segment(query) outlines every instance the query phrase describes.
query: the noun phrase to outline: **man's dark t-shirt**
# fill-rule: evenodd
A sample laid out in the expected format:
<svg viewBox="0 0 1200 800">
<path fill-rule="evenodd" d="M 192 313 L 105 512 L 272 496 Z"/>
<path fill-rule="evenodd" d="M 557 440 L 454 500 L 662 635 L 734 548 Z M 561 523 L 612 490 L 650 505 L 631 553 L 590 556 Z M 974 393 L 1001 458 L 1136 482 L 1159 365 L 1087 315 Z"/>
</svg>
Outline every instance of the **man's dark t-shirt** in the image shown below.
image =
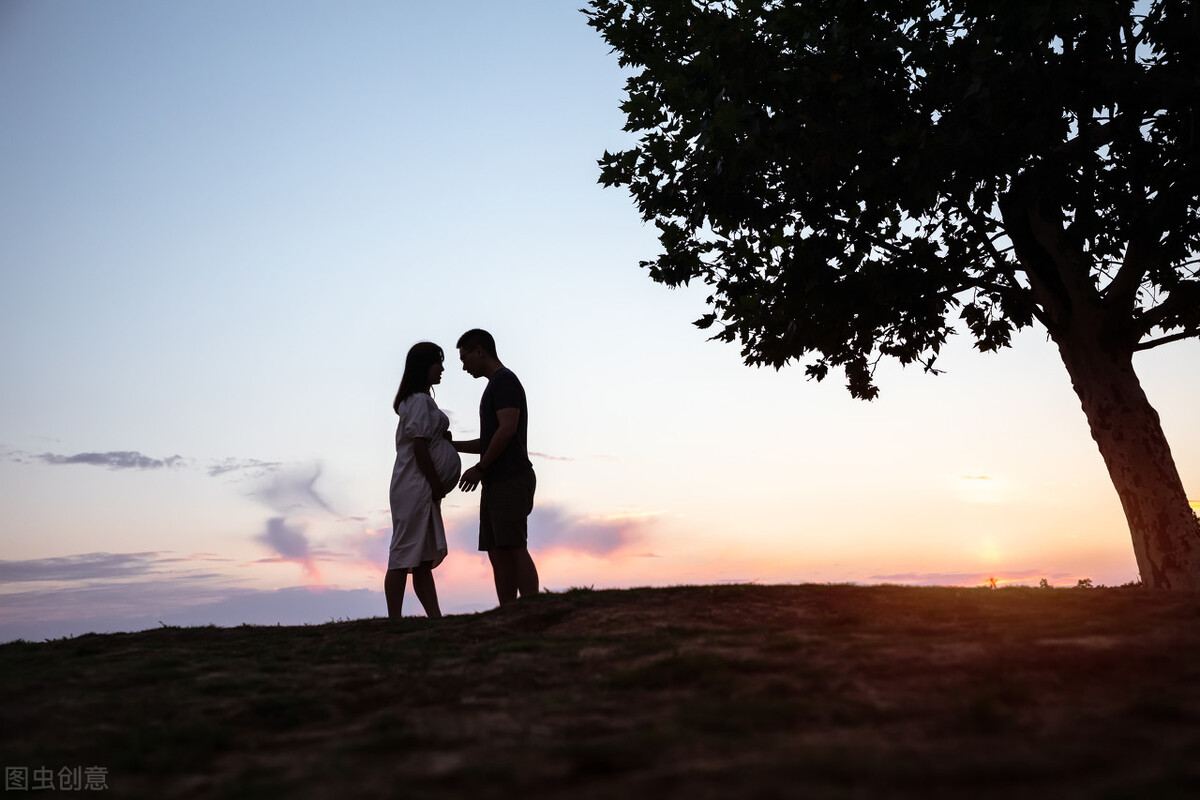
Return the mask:
<svg viewBox="0 0 1200 800">
<path fill-rule="evenodd" d="M 497 371 L 490 379 L 482 395 L 480 406 L 480 435 L 481 453 L 485 453 L 499 426 L 497 410 L 511 408 L 519 409 L 520 414 L 515 434 L 498 458 L 485 469 L 484 480 L 488 482 L 521 474 L 532 467 L 527 451 L 527 431 L 528 413 L 525 392 L 516 375 L 509 369 L 505 367 Z"/>
</svg>

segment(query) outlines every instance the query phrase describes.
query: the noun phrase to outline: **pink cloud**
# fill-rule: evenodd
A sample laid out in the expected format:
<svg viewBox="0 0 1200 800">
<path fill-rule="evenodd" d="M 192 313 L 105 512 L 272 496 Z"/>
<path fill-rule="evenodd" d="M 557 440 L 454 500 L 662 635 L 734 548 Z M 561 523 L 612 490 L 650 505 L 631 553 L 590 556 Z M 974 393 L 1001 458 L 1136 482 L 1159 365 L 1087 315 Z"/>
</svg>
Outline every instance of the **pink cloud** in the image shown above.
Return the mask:
<svg viewBox="0 0 1200 800">
<path fill-rule="evenodd" d="M 298 564 L 303 567 L 307 576 L 319 584 L 322 580 L 316 565 L 314 555 L 304 530 L 301 526 L 291 523 L 284 517 L 273 517 L 268 520 L 265 532 L 256 537 L 259 542 L 265 544 L 277 554 L 278 560 Z"/>
<path fill-rule="evenodd" d="M 630 548 L 644 543 L 655 518 L 655 514 L 616 514 L 605 516 L 590 516 L 577 514 L 562 506 L 549 504 L 536 506 L 528 520 L 530 552 L 570 552 L 601 558 L 619 554 L 625 555 Z M 447 538 L 452 550 L 478 551 L 478 517 L 472 514 L 446 518 Z"/>
</svg>

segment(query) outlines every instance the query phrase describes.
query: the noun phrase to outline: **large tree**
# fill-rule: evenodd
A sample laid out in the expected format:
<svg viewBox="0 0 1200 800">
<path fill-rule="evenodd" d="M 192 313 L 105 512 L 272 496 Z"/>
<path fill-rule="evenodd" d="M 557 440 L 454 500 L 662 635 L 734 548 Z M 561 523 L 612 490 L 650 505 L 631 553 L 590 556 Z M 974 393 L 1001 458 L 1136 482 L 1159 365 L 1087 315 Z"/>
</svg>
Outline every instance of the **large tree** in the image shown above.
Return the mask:
<svg viewBox="0 0 1200 800">
<path fill-rule="evenodd" d="M 817 380 L 840 367 L 855 397 L 874 398 L 873 367 L 884 356 L 933 369 L 939 350 L 955 329 L 965 329 L 984 352 L 1007 346 L 1014 331 L 1039 323 L 1055 341 L 1124 508 L 1145 586 L 1200 590 L 1200 533 L 1157 415 L 1141 388 L 1131 360 L 1137 351 L 1200 335 L 1200 212 L 1200 21 L 1188 0 L 593 0 L 585 13 L 630 72 L 623 109 L 637 144 L 600 159 L 602 184 L 629 188 L 643 217 L 658 227 L 662 252 L 644 265 L 655 280 L 674 286 L 701 279 L 713 290 L 699 327 L 717 326 L 714 338 L 740 342 L 746 363 L 779 367 L 798 359 Z"/>
</svg>

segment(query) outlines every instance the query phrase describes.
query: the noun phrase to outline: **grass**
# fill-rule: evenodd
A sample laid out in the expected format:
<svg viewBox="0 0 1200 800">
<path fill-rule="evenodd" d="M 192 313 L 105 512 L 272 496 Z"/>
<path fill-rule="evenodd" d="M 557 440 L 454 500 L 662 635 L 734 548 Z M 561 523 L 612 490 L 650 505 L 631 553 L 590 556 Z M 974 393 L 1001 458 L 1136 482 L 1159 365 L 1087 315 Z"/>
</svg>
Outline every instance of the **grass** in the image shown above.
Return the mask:
<svg viewBox="0 0 1200 800">
<path fill-rule="evenodd" d="M 150 798 L 387 796 L 419 798 L 492 797 L 832 797 L 1188 797 L 1200 792 L 1200 597 L 1130 589 L 964 589 L 831 586 L 720 586 L 546 594 L 491 612 L 432 620 L 360 620 L 299 627 L 177 628 L 0 645 L 0 675 L 6 698 L 0 713 L 0 738 L 5 766 L 104 766 L 113 796 Z"/>
</svg>

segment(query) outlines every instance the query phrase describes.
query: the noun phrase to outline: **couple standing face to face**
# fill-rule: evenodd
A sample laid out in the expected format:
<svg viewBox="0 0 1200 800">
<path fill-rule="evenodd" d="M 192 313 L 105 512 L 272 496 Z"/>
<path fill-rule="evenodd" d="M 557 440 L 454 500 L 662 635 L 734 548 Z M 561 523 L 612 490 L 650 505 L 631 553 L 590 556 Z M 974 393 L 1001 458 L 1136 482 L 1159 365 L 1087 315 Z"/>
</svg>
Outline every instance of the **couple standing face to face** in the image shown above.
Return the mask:
<svg viewBox="0 0 1200 800">
<path fill-rule="evenodd" d="M 474 378 L 487 377 L 486 367 L 487 353 L 479 346 L 469 348 L 459 348 L 459 357 L 464 371 Z M 426 381 L 427 385 L 431 387 L 440 384 L 445 370 L 445 363 L 440 360 L 429 366 Z"/>
<path fill-rule="evenodd" d="M 488 379 L 479 405 L 480 437 L 473 440 L 450 440 L 453 451 L 479 455 L 479 462 L 462 472 L 458 487 L 469 493 L 480 487 L 479 551 L 488 552 L 500 604 L 539 592 L 539 578 L 528 548 L 528 518 L 532 510 L 537 481 L 527 451 L 528 409 L 524 389 L 516 375 L 499 360 L 493 338 L 485 330 L 472 329 L 461 336 L 456 345 L 463 370 L 472 377 Z M 438 533 L 444 529 L 440 522 L 440 496 L 435 498 L 430 509 L 408 514 L 411 502 L 397 494 L 395 477 L 393 481 L 393 520 L 411 516 L 433 519 Z M 424 373 L 424 392 L 441 382 L 445 368 L 440 348 L 423 342 L 410 350 L 410 359 L 421 347 L 437 354 Z M 404 539 L 398 522 L 392 548 L 401 548 Z M 417 442 L 415 460 L 423 462 L 425 445 Z M 403 380 L 395 407 L 400 414 L 400 404 L 408 378 Z M 440 552 L 445 555 L 444 534 L 438 541 Z M 445 420 L 444 411 L 434 410 Z M 423 493 L 419 501 L 428 502 Z M 398 434 L 398 449 L 403 438 Z"/>
</svg>

